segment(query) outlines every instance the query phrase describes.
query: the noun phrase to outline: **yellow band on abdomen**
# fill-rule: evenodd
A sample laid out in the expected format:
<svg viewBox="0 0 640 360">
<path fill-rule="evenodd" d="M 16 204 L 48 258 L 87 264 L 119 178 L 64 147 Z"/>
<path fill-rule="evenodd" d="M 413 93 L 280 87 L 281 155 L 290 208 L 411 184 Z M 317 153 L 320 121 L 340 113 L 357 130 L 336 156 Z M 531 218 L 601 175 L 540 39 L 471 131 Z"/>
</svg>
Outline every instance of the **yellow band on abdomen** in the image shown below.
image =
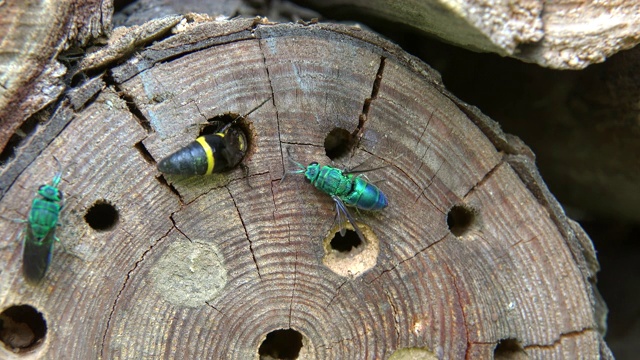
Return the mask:
<svg viewBox="0 0 640 360">
<path fill-rule="evenodd" d="M 212 173 L 214 167 L 215 161 L 213 156 L 213 152 L 210 146 L 203 137 L 198 137 L 196 140 L 203 148 L 206 154 L 207 160 L 207 170 L 205 174 L 206 175 L 208 175 Z"/>
</svg>

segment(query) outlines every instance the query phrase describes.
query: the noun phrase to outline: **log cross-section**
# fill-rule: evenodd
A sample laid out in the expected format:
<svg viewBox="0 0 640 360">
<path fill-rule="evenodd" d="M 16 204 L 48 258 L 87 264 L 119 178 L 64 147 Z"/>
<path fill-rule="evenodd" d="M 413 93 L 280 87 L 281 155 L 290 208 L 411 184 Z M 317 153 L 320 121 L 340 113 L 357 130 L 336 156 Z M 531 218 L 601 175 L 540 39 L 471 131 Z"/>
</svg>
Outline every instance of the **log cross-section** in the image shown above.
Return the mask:
<svg viewBox="0 0 640 360">
<path fill-rule="evenodd" d="M 528 149 L 515 138 L 502 134 L 493 122 L 446 91 L 435 71 L 388 42 L 357 28 L 332 25 L 274 24 L 246 19 L 195 24 L 139 51 L 109 71 L 108 86 L 64 128 L 62 132 L 16 180 L 3 199 L 2 212 L 24 217 L 35 186 L 50 180 L 55 170 L 54 155 L 65 165 L 61 187 L 68 197 L 58 234 L 68 251 L 57 251 L 44 282 L 35 288 L 26 284 L 20 273 L 20 247 L 12 243 L 22 224 L 2 223 L 2 261 L 7 264 L 0 274 L 1 304 L 31 304 L 47 321 L 47 336 L 32 350 L 43 358 L 120 358 L 241 359 L 274 358 L 339 359 L 429 358 L 474 359 L 513 354 L 537 358 L 591 358 L 610 355 L 598 329 L 593 250 L 548 192 L 533 167 L 517 166 L 528 160 Z M 155 163 L 194 140 L 208 121 L 222 115 L 242 116 L 268 98 L 262 107 L 238 121 L 250 144 L 242 166 L 220 174 L 192 177 L 160 174 Z M 313 161 L 342 168 L 373 169 L 364 178 L 379 187 L 389 199 L 389 206 L 378 212 L 352 211 L 365 239 L 359 243 L 350 230 L 341 238 L 332 199 L 305 181 L 292 160 L 305 166 Z M 100 206 L 111 210 L 111 224 L 92 224 L 90 212 Z M 342 153 L 327 157 L 327 139 L 346 142 Z M 340 245 L 348 238 L 354 246 Z"/>
</svg>

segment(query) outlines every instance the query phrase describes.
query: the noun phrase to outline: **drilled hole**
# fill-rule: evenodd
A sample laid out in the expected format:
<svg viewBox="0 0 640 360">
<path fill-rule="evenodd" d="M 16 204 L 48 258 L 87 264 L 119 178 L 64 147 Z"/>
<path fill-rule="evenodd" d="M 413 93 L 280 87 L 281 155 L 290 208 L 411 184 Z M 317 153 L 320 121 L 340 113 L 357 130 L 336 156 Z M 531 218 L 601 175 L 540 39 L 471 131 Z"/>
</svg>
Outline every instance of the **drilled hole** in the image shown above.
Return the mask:
<svg viewBox="0 0 640 360">
<path fill-rule="evenodd" d="M 219 115 L 207 120 L 207 124 L 203 125 L 200 130 L 199 136 L 206 135 L 214 134 L 218 132 L 222 127 L 238 118 L 235 122 L 231 127 L 236 127 L 241 129 L 246 134 L 246 127 L 245 118 L 241 116 L 238 119 L 239 114 L 227 113 L 228 114 Z"/>
<path fill-rule="evenodd" d="M 0 341 L 10 350 L 17 353 L 21 353 L 31 351 L 42 343 L 46 335 L 47 329 L 46 321 L 41 313 L 31 306 L 27 305 L 12 306 L 4 310 L 0 315 Z"/>
<path fill-rule="evenodd" d="M 85 221 L 94 229 L 100 231 L 107 231 L 112 229 L 118 221 L 119 217 L 119 214 L 115 206 L 104 200 L 99 200 L 91 206 L 84 217 Z"/>
<path fill-rule="evenodd" d="M 329 132 L 325 139 L 324 144 L 326 155 L 332 160 L 342 157 L 347 154 L 353 145 L 353 138 L 351 134 L 347 130 L 340 128 L 335 128 Z"/>
<path fill-rule="evenodd" d="M 269 333 L 259 348 L 260 359 L 297 359 L 300 353 L 300 351 L 303 345 L 302 340 L 302 334 L 292 329 L 280 329 Z"/>
<path fill-rule="evenodd" d="M 336 233 L 330 243 L 331 248 L 339 252 L 349 252 L 353 249 L 359 247 L 362 243 L 356 232 L 352 230 L 347 230 L 344 237 L 340 235 L 340 232 Z"/>
<path fill-rule="evenodd" d="M 347 222 L 343 224 L 346 231 L 344 238 L 340 234 L 340 226 L 336 223 L 322 243 L 326 254 L 323 258 L 323 264 L 338 275 L 353 278 L 358 277 L 376 265 L 379 252 L 379 241 L 371 228 L 366 224 L 357 222 L 357 225 L 363 236 L 362 240 L 354 230 L 353 225 Z"/>
<path fill-rule="evenodd" d="M 458 205 L 454 205 L 450 210 L 447 216 L 447 223 L 450 231 L 456 236 L 460 236 L 464 235 L 469 232 L 472 228 L 476 226 L 477 222 L 477 216 L 475 211 L 471 209 L 464 206 Z"/>
<path fill-rule="evenodd" d="M 494 351 L 494 360 L 523 360 L 529 358 L 527 354 L 518 340 L 514 339 L 502 339 L 497 345 Z"/>
</svg>

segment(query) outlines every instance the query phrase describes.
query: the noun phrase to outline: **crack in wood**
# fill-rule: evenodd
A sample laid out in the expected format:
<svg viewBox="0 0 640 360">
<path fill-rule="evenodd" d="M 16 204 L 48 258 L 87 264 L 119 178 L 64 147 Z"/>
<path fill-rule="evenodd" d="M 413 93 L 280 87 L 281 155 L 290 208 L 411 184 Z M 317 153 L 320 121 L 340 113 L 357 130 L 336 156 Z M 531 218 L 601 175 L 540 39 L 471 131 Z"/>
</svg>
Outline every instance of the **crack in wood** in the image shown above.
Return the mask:
<svg viewBox="0 0 640 360">
<path fill-rule="evenodd" d="M 38 117 L 55 108 L 54 113 L 45 124 L 39 126 L 33 131 L 33 135 L 21 141 L 15 148 L 15 155 L 14 159 L 3 167 L 0 177 L 0 201 L 21 173 L 34 162 L 36 158 L 68 125 L 75 117 L 75 113 L 66 99 L 61 101 L 32 115 Z"/>
<path fill-rule="evenodd" d="M 443 264 L 445 270 L 449 275 L 451 277 L 454 289 L 456 293 L 457 303 L 459 306 L 461 314 L 462 312 L 463 321 L 463 325 L 465 332 L 465 340 L 466 346 L 465 355 L 465 359 L 470 359 L 471 344 L 469 340 L 470 338 L 469 329 L 467 325 L 467 318 L 464 309 L 462 305 L 462 299 L 461 292 L 458 286 L 456 278 L 445 261 Z"/>
<path fill-rule="evenodd" d="M 392 296 L 385 290 L 383 290 L 384 293 L 390 306 L 391 306 L 394 320 L 394 327 L 396 334 L 396 344 L 398 344 L 400 340 L 400 327 L 398 317 L 399 317 L 398 312 L 398 310 L 395 304 L 392 300 L 393 300 Z"/>
<path fill-rule="evenodd" d="M 226 316 L 223 312 L 218 309 L 213 305 L 210 302 L 206 301 L 205 300 L 205 304 L 210 307 L 223 316 Z"/>
<path fill-rule="evenodd" d="M 116 92 L 120 98 L 124 101 L 129 111 L 136 120 L 140 126 L 144 129 L 147 134 L 153 133 L 154 131 L 149 120 L 145 116 L 137 105 L 133 97 L 120 88 L 114 81 L 112 84 L 116 90 Z M 107 84 L 109 84 L 113 81 L 107 81 Z"/>
<path fill-rule="evenodd" d="M 142 157 L 147 163 L 155 165 L 156 161 L 146 147 L 143 142 L 146 138 L 146 137 L 141 140 L 137 142 L 134 144 L 134 148 L 139 152 Z"/>
<path fill-rule="evenodd" d="M 234 197 L 227 185 L 223 186 L 227 191 L 234 205 L 237 212 L 239 218 L 243 227 L 244 232 L 248 242 L 249 242 L 249 249 L 251 253 L 253 260 L 254 263 L 256 267 L 259 278 L 262 280 L 260 271 L 256 256 L 253 249 L 253 245 L 252 241 L 251 241 L 239 208 L 238 207 Z"/>
<path fill-rule="evenodd" d="M 184 200 L 182 196 L 179 192 L 173 185 L 173 184 L 168 183 L 168 182 L 163 174 L 161 174 L 155 177 L 158 182 L 163 186 L 166 186 L 171 192 L 177 196 L 181 205 L 182 206 L 187 205 L 189 205 L 184 203 Z"/>
<path fill-rule="evenodd" d="M 372 89 L 369 98 L 365 99 L 363 106 L 363 109 L 359 118 L 359 123 L 357 127 L 353 132 L 352 136 L 356 136 L 359 134 L 361 134 L 366 122 L 368 121 L 368 116 L 370 109 L 371 104 L 373 100 L 377 98 L 381 83 L 386 63 L 386 57 L 381 57 L 378 69 L 372 85 Z M 359 141 L 355 146 L 359 145 Z"/>
<path fill-rule="evenodd" d="M 358 125 L 351 135 L 353 139 L 353 137 L 357 137 L 357 141 L 350 154 L 350 158 L 354 157 L 356 149 L 360 148 L 360 143 L 362 139 L 363 131 L 365 125 L 368 120 L 368 116 L 370 109 L 372 101 L 377 98 L 385 67 L 386 63 L 386 57 L 381 57 L 378 69 L 373 83 L 371 92 L 370 97 L 365 99 L 362 111 L 358 119 Z"/>
<path fill-rule="evenodd" d="M 106 338 L 110 328 L 112 318 L 116 308 L 119 299 L 127 284 L 131 277 L 131 274 L 137 269 L 139 265 L 145 258 L 148 253 L 158 244 L 169 235 L 170 232 L 175 228 L 177 229 L 175 222 L 173 218 L 174 212 L 169 217 L 173 225 L 167 232 L 152 244 L 151 244 L 149 248 L 143 252 L 139 259 L 135 262 L 133 267 L 128 271 L 122 286 L 118 292 L 114 300 L 111 310 L 107 319 L 105 330 L 103 334 L 102 341 L 100 349 L 101 358 L 105 358 L 104 353 Z M 178 228 L 178 231 L 182 232 Z M 131 235 L 127 231 L 127 234 Z"/>
<path fill-rule="evenodd" d="M 332 305 L 334 300 L 337 298 L 340 293 L 341 288 L 348 282 L 350 281 L 348 280 L 346 280 L 335 289 L 335 293 L 333 297 L 332 297 L 327 305 L 327 307 L 331 306 Z"/>
<path fill-rule="evenodd" d="M 425 193 L 430 187 L 433 183 L 433 181 L 438 175 L 438 174 L 445 162 L 441 162 L 438 168 L 435 172 L 434 175 L 430 178 L 429 183 L 426 187 L 422 188 L 420 193 L 418 197 L 415 199 L 414 203 L 414 207 L 418 205 L 418 202 L 421 197 L 424 197 L 435 209 L 439 211 L 443 214 L 445 214 L 445 212 L 439 209 L 439 208 L 430 198 L 426 197 Z"/>
<path fill-rule="evenodd" d="M 558 338 L 549 344 L 532 344 L 524 346 L 523 347 L 524 350 L 531 349 L 540 349 L 542 350 L 547 349 L 551 349 L 561 344 L 562 341 L 567 338 L 576 337 L 584 335 L 590 332 L 597 332 L 597 330 L 591 327 L 584 327 L 584 328 L 563 333 L 560 333 Z"/>
<path fill-rule="evenodd" d="M 435 111 L 433 111 L 429 117 L 429 118 L 420 136 L 415 145 L 416 149 L 418 148 L 424 137 L 425 132 L 428 130 L 431 121 L 435 113 Z M 416 171 L 416 173 L 420 173 L 422 168 L 424 164 L 424 159 L 426 155 L 431 148 L 432 143 L 429 143 L 423 154 L 419 157 L 420 161 L 420 165 Z"/>
<path fill-rule="evenodd" d="M 411 260 L 415 258 L 419 255 L 426 251 L 433 246 L 439 243 L 445 239 L 450 235 L 448 234 L 421 249 L 412 255 L 406 258 L 401 260 L 390 268 L 382 270 L 378 275 L 370 281 L 367 282 L 367 284 L 371 284 L 375 282 L 380 278 L 387 273 L 395 270 L 399 266 L 406 262 Z"/>
<path fill-rule="evenodd" d="M 504 160 L 499 161 L 501 162 L 496 163 L 494 167 L 492 168 L 486 173 L 485 174 L 482 179 L 481 179 L 462 196 L 462 200 L 466 199 L 475 189 L 481 186 L 487 181 L 488 181 L 495 172 L 499 169 L 501 165 L 505 164 Z"/>
</svg>

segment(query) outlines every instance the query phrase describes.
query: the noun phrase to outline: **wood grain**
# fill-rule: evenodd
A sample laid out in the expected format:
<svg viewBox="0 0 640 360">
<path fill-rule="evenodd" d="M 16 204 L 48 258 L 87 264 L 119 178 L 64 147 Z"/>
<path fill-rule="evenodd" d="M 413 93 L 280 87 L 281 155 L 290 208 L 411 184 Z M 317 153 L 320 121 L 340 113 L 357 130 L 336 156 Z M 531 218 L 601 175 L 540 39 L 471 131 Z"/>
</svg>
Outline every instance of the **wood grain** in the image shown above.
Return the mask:
<svg viewBox="0 0 640 360">
<path fill-rule="evenodd" d="M 44 285 L 28 288 L 20 275 L 20 248 L 12 243 L 21 226 L 2 223 L 5 270 L 0 275 L 2 305 L 29 303 L 44 313 L 49 327 L 46 340 L 36 351 L 41 358 L 143 359 L 148 358 L 259 358 L 258 349 L 270 332 L 290 328 L 304 336 L 299 358 L 337 359 L 388 358 L 402 348 L 440 358 L 491 357 L 501 340 L 513 339 L 530 358 L 594 357 L 610 355 L 597 328 L 590 261 L 545 192 L 536 192 L 525 175 L 529 168 L 512 166 L 509 158 L 529 154 L 523 145 L 505 136 L 443 88 L 436 73 L 393 45 L 359 29 L 333 25 L 280 25 L 229 21 L 229 31 L 221 32 L 207 22 L 179 34 L 183 48 L 171 37 L 140 52 L 111 72 L 115 81 L 78 115 L 16 181 L 2 201 L 2 211 L 24 215 L 34 187 L 52 178 L 54 154 L 65 164 L 62 188 L 69 196 L 59 235 L 72 254 L 57 252 Z M 334 161 L 334 166 L 385 166 L 366 175 L 386 193 L 391 204 L 384 211 L 355 213 L 368 240 L 350 253 L 339 254 L 353 272 L 338 274 L 325 264 L 335 231 L 333 201 L 295 174 L 282 175 L 295 167 L 287 157 L 304 164 L 314 161 L 332 165 L 323 148 L 326 135 L 336 127 L 356 134 L 356 148 Z M 248 179 L 241 168 L 206 177 L 162 176 L 155 168 L 155 162 L 196 138 L 199 124 L 222 113 L 244 114 L 269 97 L 269 102 L 242 121 L 249 134 Z M 100 199 L 115 205 L 120 219 L 111 231 L 95 231 L 83 220 L 88 208 Z M 454 236 L 447 219 L 453 207 L 468 209 L 474 220 L 468 230 Z M 378 254 L 376 263 L 361 271 L 364 254 Z"/>
</svg>

